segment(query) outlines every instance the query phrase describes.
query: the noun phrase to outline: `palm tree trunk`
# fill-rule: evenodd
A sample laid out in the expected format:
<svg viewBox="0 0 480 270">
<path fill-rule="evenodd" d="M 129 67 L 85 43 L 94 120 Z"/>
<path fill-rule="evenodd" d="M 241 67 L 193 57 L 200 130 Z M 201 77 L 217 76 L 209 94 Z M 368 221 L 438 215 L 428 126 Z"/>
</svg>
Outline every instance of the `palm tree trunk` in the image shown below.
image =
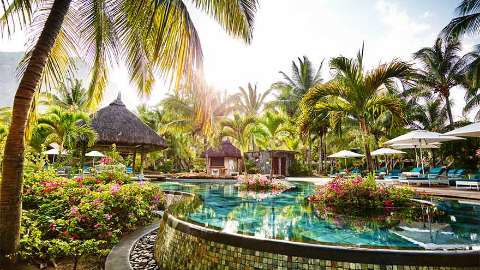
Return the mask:
<svg viewBox="0 0 480 270">
<path fill-rule="evenodd" d="M 0 252 L 1 260 L 6 258 L 5 255 L 12 255 L 18 250 L 19 244 L 19 233 L 22 203 L 21 205 L 21 198 L 23 179 L 24 151 L 25 150 L 24 139 L 28 115 L 30 109 L 33 96 L 37 88 L 49 54 L 60 30 L 65 16 L 72 0 L 55 0 L 41 34 L 32 52 L 31 57 L 17 89 L 12 110 L 12 119 L 9 132 L 6 143 L 4 155 L 4 165 L 2 169 L 2 180 L 0 190 Z M 4 263 L 15 262 L 15 256 L 13 256 Z"/>
<path fill-rule="evenodd" d="M 451 109 L 451 104 L 449 98 L 449 96 L 445 96 L 446 107 L 448 115 L 449 120 L 449 124 L 452 126 L 454 123 L 453 117 Z"/>
<path fill-rule="evenodd" d="M 318 172 L 319 174 L 323 172 L 323 139 L 323 134 L 320 134 L 320 140 L 318 148 L 318 157 L 319 155 L 318 164 Z"/>
<path fill-rule="evenodd" d="M 372 158 L 370 153 L 370 149 L 368 140 L 368 136 L 369 134 L 367 126 L 365 117 L 359 117 L 360 127 L 362 131 L 363 135 L 363 139 L 364 145 L 365 154 L 367 161 L 367 168 L 369 172 L 372 172 L 373 170 Z"/>
</svg>

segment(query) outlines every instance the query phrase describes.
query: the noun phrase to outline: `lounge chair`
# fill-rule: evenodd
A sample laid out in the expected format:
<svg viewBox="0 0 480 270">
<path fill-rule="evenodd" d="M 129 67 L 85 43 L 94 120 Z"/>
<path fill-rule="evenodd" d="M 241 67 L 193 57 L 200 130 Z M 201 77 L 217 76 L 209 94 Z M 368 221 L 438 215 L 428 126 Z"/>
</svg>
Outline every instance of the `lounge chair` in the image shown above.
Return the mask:
<svg viewBox="0 0 480 270">
<path fill-rule="evenodd" d="M 133 168 L 129 166 L 128 167 L 127 166 L 125 170 L 126 174 L 133 174 Z"/>
<path fill-rule="evenodd" d="M 85 174 L 90 174 L 90 166 L 88 165 L 84 165 L 82 171 L 82 172 L 85 176 Z"/>
<path fill-rule="evenodd" d="M 350 173 L 352 175 L 361 175 L 361 170 L 358 168 L 353 168 Z"/>
<path fill-rule="evenodd" d="M 333 173 L 328 175 L 329 177 L 334 178 L 341 175 L 345 175 L 346 174 L 345 169 L 340 169 L 337 173 Z"/>
<path fill-rule="evenodd" d="M 428 173 L 424 175 L 412 176 L 408 177 L 405 179 L 400 180 L 400 182 L 405 183 L 409 184 L 407 185 L 414 184 L 419 184 L 417 185 L 426 184 L 430 185 L 435 184 L 444 184 L 449 185 L 449 181 L 447 177 L 441 175 L 444 171 L 444 168 L 440 167 L 435 167 L 431 169 L 430 169 Z"/>
<path fill-rule="evenodd" d="M 458 188 L 462 186 L 466 186 L 470 188 L 473 187 L 474 187 L 478 190 L 480 190 L 480 171 L 471 177 L 455 180 L 455 184 L 456 188 Z"/>
<path fill-rule="evenodd" d="M 386 175 L 386 167 L 382 167 L 380 168 L 375 171 L 375 175 L 379 176 L 384 175 Z"/>
<path fill-rule="evenodd" d="M 408 172 L 404 172 L 403 171 L 402 176 L 406 178 L 411 177 L 416 177 L 420 176 L 422 172 L 422 168 L 420 167 L 415 167 L 413 168 L 409 171 Z"/>
<path fill-rule="evenodd" d="M 384 176 L 384 179 L 389 180 L 399 179 L 401 175 L 401 170 L 397 168 L 394 169 L 388 174 Z"/>
</svg>

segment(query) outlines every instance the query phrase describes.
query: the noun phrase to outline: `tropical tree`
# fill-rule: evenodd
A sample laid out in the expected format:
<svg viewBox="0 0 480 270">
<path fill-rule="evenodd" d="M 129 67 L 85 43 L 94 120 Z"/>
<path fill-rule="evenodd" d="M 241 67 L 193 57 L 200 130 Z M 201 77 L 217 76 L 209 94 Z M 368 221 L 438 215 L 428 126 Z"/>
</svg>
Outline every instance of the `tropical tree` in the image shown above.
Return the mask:
<svg viewBox="0 0 480 270">
<path fill-rule="evenodd" d="M 480 20 L 480 0 L 463 0 L 460 4 L 456 9 L 457 17 L 451 20 L 449 24 L 442 30 L 442 35 L 447 36 L 460 36 L 466 34 L 478 34 L 480 29 L 480 25 L 478 23 Z"/>
<path fill-rule="evenodd" d="M 271 93 L 272 89 L 268 89 L 268 90 L 262 93 L 258 93 L 257 89 L 257 85 L 252 86 L 251 83 L 248 83 L 247 88 L 239 87 L 240 92 L 239 92 L 237 104 L 240 111 L 250 116 L 255 116 L 258 114 L 265 104 L 265 98 Z"/>
<path fill-rule="evenodd" d="M 371 172 L 373 166 L 369 143 L 370 131 L 370 121 L 376 117 L 381 112 L 388 111 L 392 114 L 394 122 L 399 123 L 404 120 L 403 104 L 400 98 L 389 93 L 386 89 L 394 87 L 397 79 L 407 78 L 412 75 L 412 70 L 411 65 L 398 60 L 394 60 L 389 63 L 383 64 L 370 71 L 365 70 L 363 64 L 363 47 L 358 53 L 356 58 L 349 59 L 343 56 L 332 58 L 329 63 L 330 67 L 335 73 L 334 79 L 327 83 L 314 86 L 305 96 L 306 100 L 314 101 L 315 110 L 319 113 L 323 113 L 328 115 L 332 126 L 338 126 L 342 120 L 356 121 L 362 133 L 362 137 L 368 168 Z"/>
<path fill-rule="evenodd" d="M 244 154 L 248 149 L 250 136 L 254 127 L 255 119 L 250 116 L 243 116 L 237 113 L 235 113 L 232 118 L 228 118 L 224 119 L 221 123 L 222 129 L 222 135 L 233 139 L 233 143 L 240 149 L 242 158 L 242 162 L 244 167 L 244 173 L 247 173 L 246 164 L 244 158 Z"/>
<path fill-rule="evenodd" d="M 277 90 L 279 94 L 273 104 L 279 105 L 286 111 L 288 115 L 293 116 L 299 113 L 299 103 L 302 98 L 310 88 L 322 82 L 321 71 L 323 64 L 323 60 L 316 70 L 307 56 L 303 56 L 303 58 L 298 58 L 298 64 L 294 61 L 292 61 L 291 68 L 291 76 L 282 71 L 279 72 L 283 76 L 283 80 L 272 84 L 271 88 Z"/>
<path fill-rule="evenodd" d="M 461 43 L 455 38 L 449 38 L 445 40 L 438 38 L 433 47 L 425 47 L 414 53 L 414 58 L 421 64 L 422 68 L 418 73 L 416 77 L 416 81 L 419 87 L 423 87 L 426 91 L 432 91 L 440 96 L 444 99 L 449 120 L 449 124 L 453 125 L 454 121 L 451 109 L 450 92 L 453 87 L 458 86 L 464 86 L 466 83 L 466 76 L 470 70 L 473 64 L 478 57 L 476 53 L 468 53 L 462 56 L 459 55 L 461 51 Z"/>
<path fill-rule="evenodd" d="M 40 34 L 32 39 L 32 49 L 28 51 L 20 69 L 22 73 L 21 78 L 14 100 L 12 121 L 5 148 L 0 191 L 0 255 L 10 254 L 11 260 L 15 260 L 15 253 L 18 248 L 21 210 L 21 196 L 23 173 L 24 140 L 26 125 L 33 98 L 41 87 L 39 82 L 61 79 L 75 57 L 79 56 L 92 66 L 90 85 L 87 90 L 93 105 L 98 104 L 107 83 L 109 64 L 117 60 L 125 60 L 130 76 L 141 93 L 150 93 L 154 78 L 153 71 L 157 68 L 163 72 L 164 77 L 172 78 L 177 86 L 183 77 L 187 79 L 200 66 L 202 58 L 200 42 L 184 1 L 111 1 L 107 3 L 100 3 L 93 1 L 58 0 L 50 1 L 39 1 L 19 0 L 17 1 L 2 1 L 3 11 L 0 22 L 7 27 L 7 32 L 11 34 L 17 29 L 31 29 Z M 251 40 L 254 15 L 257 7 L 257 0 L 225 1 L 220 2 L 192 0 L 193 5 L 216 19 L 228 33 L 247 42 Z M 13 27 L 17 23 L 21 27 Z"/>
<path fill-rule="evenodd" d="M 61 82 L 55 92 L 56 93 L 45 93 L 45 99 L 41 102 L 45 105 L 51 105 L 60 107 L 68 110 L 75 111 L 88 111 L 88 107 L 89 103 L 87 90 L 82 86 L 82 80 L 68 78 L 66 82 Z"/>
<path fill-rule="evenodd" d="M 286 137 L 294 132 L 288 124 L 288 117 L 280 112 L 271 111 L 267 111 L 258 121 L 258 125 L 256 133 L 265 139 L 267 146 L 267 150 L 270 151 L 270 165 L 271 163 L 270 177 L 273 177 L 273 150 L 282 145 Z"/>
<path fill-rule="evenodd" d="M 426 102 L 417 104 L 412 110 L 410 118 L 410 124 L 413 128 L 427 130 L 437 132 L 444 132 L 448 118 L 448 113 L 445 105 L 442 100 L 434 99 L 436 100 L 427 100 Z"/>
<path fill-rule="evenodd" d="M 59 146 L 59 151 L 61 152 L 65 149 L 74 149 L 81 139 L 86 138 L 87 144 L 89 146 L 93 145 L 96 139 L 96 132 L 89 126 L 90 120 L 88 114 L 81 112 L 77 112 L 67 111 L 58 107 L 52 107 L 47 113 L 38 119 L 38 126 L 47 130 L 46 142 L 49 143 L 56 142 Z"/>
</svg>

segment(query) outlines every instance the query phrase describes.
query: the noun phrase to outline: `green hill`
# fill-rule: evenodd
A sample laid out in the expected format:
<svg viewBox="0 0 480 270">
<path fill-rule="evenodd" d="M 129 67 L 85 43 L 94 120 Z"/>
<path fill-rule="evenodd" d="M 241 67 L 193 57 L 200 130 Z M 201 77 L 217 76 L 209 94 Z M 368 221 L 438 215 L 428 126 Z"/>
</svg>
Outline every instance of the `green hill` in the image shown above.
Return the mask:
<svg viewBox="0 0 480 270">
<path fill-rule="evenodd" d="M 24 54 L 24 52 L 0 52 L 0 107 L 7 106 L 11 106 L 13 102 L 14 93 L 17 87 L 19 82 L 16 76 L 16 68 Z"/>
</svg>

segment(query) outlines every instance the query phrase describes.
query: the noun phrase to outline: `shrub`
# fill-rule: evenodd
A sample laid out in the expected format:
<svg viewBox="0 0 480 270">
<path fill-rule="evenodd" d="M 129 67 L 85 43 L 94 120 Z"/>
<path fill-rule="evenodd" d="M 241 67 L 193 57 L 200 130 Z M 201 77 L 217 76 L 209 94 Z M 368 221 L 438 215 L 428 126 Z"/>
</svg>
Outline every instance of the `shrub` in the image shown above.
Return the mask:
<svg viewBox="0 0 480 270">
<path fill-rule="evenodd" d="M 240 175 L 238 178 L 240 190 L 254 191 L 261 192 L 282 192 L 292 187 L 288 182 L 279 180 L 274 178 L 270 179 L 265 176 L 257 174 L 258 175 Z"/>
<path fill-rule="evenodd" d="M 244 159 L 245 164 L 246 168 L 248 174 L 256 174 L 260 173 L 260 171 L 255 162 L 255 161 L 248 159 Z"/>
<path fill-rule="evenodd" d="M 128 180 L 124 176 L 123 172 L 105 173 L 96 177 L 92 176 L 70 179 L 56 176 L 53 171 L 41 171 L 26 177 L 24 191 L 24 211 L 22 217 L 21 242 L 20 256 L 27 261 L 45 262 L 51 259 L 68 256 L 74 258 L 75 263 L 80 256 L 86 254 L 104 256 L 119 240 L 122 234 L 131 230 L 138 226 L 149 223 L 154 217 L 154 210 L 163 208 L 165 201 L 164 194 L 158 186 L 150 183 L 140 182 L 128 184 Z"/>
<path fill-rule="evenodd" d="M 328 208 L 336 212 L 363 213 L 374 212 L 378 210 L 391 209 L 410 206 L 413 203 L 411 199 L 416 195 L 414 191 L 409 188 L 404 187 L 400 187 L 377 185 L 373 176 L 363 178 L 359 176 L 354 178 L 344 178 L 340 176 L 334 179 L 325 185 L 319 186 L 314 194 L 308 197 L 308 200 L 320 208 Z"/>
<path fill-rule="evenodd" d="M 307 167 L 309 166 L 303 162 L 297 160 L 293 160 L 290 165 L 289 168 L 289 172 L 290 176 L 310 176 L 312 175 L 312 171 L 311 168 Z"/>
</svg>

